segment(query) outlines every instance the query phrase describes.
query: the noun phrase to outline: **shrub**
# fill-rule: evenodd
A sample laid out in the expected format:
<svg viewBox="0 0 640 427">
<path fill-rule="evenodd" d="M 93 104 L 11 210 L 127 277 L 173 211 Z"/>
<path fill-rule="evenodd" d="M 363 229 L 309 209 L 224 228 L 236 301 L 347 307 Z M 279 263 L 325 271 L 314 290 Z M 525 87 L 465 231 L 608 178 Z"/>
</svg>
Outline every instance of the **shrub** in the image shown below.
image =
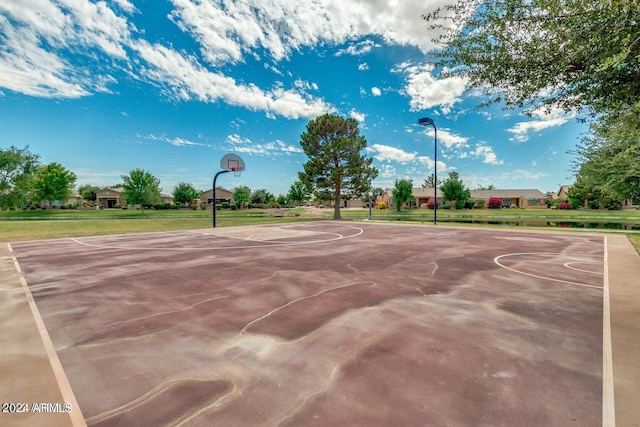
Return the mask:
<svg viewBox="0 0 640 427">
<path fill-rule="evenodd" d="M 486 201 L 483 199 L 477 201 L 477 205 L 479 209 L 484 209 L 486 205 Z"/>
<path fill-rule="evenodd" d="M 492 197 L 488 199 L 487 207 L 490 209 L 498 209 L 502 208 L 503 204 L 503 203 L 502 199 L 496 197 Z"/>
<path fill-rule="evenodd" d="M 387 207 L 386 202 L 382 201 L 378 203 L 378 208 L 381 209 L 386 209 Z"/>
<path fill-rule="evenodd" d="M 567 202 L 561 202 L 558 204 L 558 208 L 561 209 L 567 210 L 572 209 L 571 203 Z"/>
<path fill-rule="evenodd" d="M 600 202 L 597 200 L 593 200 L 589 202 L 589 207 L 592 209 L 599 209 L 600 207 Z"/>
<path fill-rule="evenodd" d="M 463 201 L 456 201 L 455 204 L 455 209 L 457 210 L 464 209 L 465 207 L 465 202 Z"/>
<path fill-rule="evenodd" d="M 582 201 L 579 199 L 575 198 L 571 198 L 570 200 L 571 208 L 573 209 L 577 209 L 581 207 L 582 205 Z"/>
<path fill-rule="evenodd" d="M 427 203 L 427 208 L 429 209 L 433 209 L 434 207 L 434 202 L 431 200 L 430 199 Z M 438 205 L 436 203 L 435 206 L 437 210 Z"/>
<path fill-rule="evenodd" d="M 474 209 L 475 205 L 475 201 L 471 200 L 469 200 L 464 203 L 464 208 L 467 209 Z"/>
</svg>

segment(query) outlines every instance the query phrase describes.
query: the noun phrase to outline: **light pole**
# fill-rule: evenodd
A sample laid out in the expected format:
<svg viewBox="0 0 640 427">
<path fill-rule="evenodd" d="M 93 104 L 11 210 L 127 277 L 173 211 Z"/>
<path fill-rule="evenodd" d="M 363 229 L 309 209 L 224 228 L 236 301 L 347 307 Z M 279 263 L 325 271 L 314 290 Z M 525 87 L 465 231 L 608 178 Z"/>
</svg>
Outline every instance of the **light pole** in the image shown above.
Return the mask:
<svg viewBox="0 0 640 427">
<path fill-rule="evenodd" d="M 437 224 L 437 187 L 438 183 L 437 178 L 437 129 L 433 119 L 427 117 L 419 119 L 418 124 L 425 126 L 433 126 L 434 130 L 434 190 L 434 225 Z"/>
<path fill-rule="evenodd" d="M 212 194 L 213 200 L 213 228 L 216 228 L 216 211 L 217 207 L 216 206 L 216 182 L 219 175 L 226 173 L 231 172 L 230 170 L 221 170 L 215 174 L 213 181 L 213 190 Z"/>
</svg>

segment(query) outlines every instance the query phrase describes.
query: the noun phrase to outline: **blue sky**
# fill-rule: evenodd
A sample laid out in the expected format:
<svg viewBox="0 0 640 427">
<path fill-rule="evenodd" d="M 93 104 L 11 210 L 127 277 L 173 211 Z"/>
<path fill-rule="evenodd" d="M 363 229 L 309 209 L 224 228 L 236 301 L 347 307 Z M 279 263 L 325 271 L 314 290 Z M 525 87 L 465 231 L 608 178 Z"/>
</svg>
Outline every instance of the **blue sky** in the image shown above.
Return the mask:
<svg viewBox="0 0 640 427">
<path fill-rule="evenodd" d="M 229 189 L 239 185 L 266 189 L 275 194 L 286 193 L 307 159 L 298 142 L 309 120 L 327 112 L 357 119 L 368 144 L 367 152 L 380 172 L 373 186 L 391 188 L 397 178 L 410 178 L 417 187 L 434 171 L 434 130 L 417 125 L 419 117 L 433 117 L 438 128 L 438 177 L 456 171 L 470 189 L 492 184 L 501 189 L 530 188 L 554 192 L 573 181 L 569 154 L 586 130 L 571 113 L 534 111 L 531 116 L 498 107 L 474 109 L 483 100 L 460 78 L 439 80 L 426 55 L 430 47 L 427 25 L 420 16 L 449 0 L 136 0 L 3 0 L 0 4 L 0 146 L 28 147 L 45 163 L 58 162 L 78 175 L 77 185 L 111 186 L 121 181 L 120 176 L 136 168 L 146 169 L 160 179 L 163 192 L 170 194 L 177 182 L 190 182 L 199 190 L 208 190 L 223 154 L 234 151 L 245 159 L 246 170 L 239 178 L 224 174 L 217 183 Z"/>
</svg>

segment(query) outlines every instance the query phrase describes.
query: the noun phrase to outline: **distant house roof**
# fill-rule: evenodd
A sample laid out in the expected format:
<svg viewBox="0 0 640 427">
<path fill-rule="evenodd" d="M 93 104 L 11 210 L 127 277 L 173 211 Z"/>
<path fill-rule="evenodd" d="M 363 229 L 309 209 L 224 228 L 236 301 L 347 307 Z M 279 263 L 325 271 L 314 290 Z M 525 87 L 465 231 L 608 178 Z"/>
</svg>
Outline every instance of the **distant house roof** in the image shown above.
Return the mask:
<svg viewBox="0 0 640 427">
<path fill-rule="evenodd" d="M 561 185 L 556 195 L 559 197 L 564 193 L 564 194 L 568 195 L 569 190 L 574 186 L 572 185 Z"/>
<path fill-rule="evenodd" d="M 489 199 L 490 197 L 507 198 L 543 199 L 547 196 L 539 190 L 535 189 L 506 189 L 504 190 L 471 190 L 470 195 L 471 199 Z M 433 188 L 413 188 L 412 193 L 415 198 L 429 198 L 433 197 L 434 192 Z M 442 198 L 442 191 L 438 187 L 436 194 L 438 198 Z M 391 194 L 390 190 L 388 190 L 390 195 Z"/>
<path fill-rule="evenodd" d="M 231 191 L 217 185 L 216 190 L 216 197 L 217 199 L 221 199 L 228 198 L 233 199 L 233 191 Z M 203 191 L 200 193 L 200 197 L 203 201 L 204 200 L 208 198 L 211 198 L 213 194 L 213 189 L 208 189 L 210 190 Z"/>
<path fill-rule="evenodd" d="M 419 187 L 421 188 L 413 188 L 412 191 L 412 195 L 417 198 L 428 198 L 433 197 L 434 193 L 434 189 L 432 188 L 425 188 Z M 436 196 L 439 198 L 443 197 L 442 196 L 442 192 L 439 187 L 436 191 Z M 390 189 L 390 195 L 391 193 L 392 189 L 391 191 Z"/>
<path fill-rule="evenodd" d="M 98 194 L 102 194 L 100 193 L 111 191 L 116 193 L 120 193 L 124 192 L 124 188 L 122 187 L 116 187 L 112 188 L 106 187 L 108 188 L 104 188 L 96 192 Z"/>
<path fill-rule="evenodd" d="M 503 190 L 471 190 L 471 199 L 488 199 L 492 197 L 505 198 L 514 198 L 537 199 L 543 199 L 547 196 L 539 190 L 535 189 L 507 189 Z"/>
</svg>

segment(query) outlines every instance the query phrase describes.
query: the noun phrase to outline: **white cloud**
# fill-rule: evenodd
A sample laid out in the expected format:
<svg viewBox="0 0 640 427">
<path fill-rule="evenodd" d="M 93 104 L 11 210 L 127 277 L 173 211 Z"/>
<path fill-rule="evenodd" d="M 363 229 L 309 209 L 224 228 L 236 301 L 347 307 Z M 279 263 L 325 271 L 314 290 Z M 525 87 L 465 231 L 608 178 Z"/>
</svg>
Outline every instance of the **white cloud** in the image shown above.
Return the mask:
<svg viewBox="0 0 640 427">
<path fill-rule="evenodd" d="M 346 54 L 354 56 L 359 56 L 367 54 L 374 48 L 380 47 L 380 45 L 376 43 L 371 40 L 364 40 L 364 41 L 352 44 L 347 47 L 347 48 L 339 50 L 336 54 L 336 56 L 340 56 Z"/>
<path fill-rule="evenodd" d="M 374 144 L 366 148 L 367 152 L 372 153 L 375 159 L 388 162 L 393 161 L 401 163 L 406 163 L 416 160 L 416 153 L 409 153 L 401 149 L 394 147 L 384 145 L 380 144 Z"/>
<path fill-rule="evenodd" d="M 391 178 L 396 176 L 396 167 L 393 166 L 388 164 L 382 164 L 380 168 L 380 172 L 379 176 L 382 178 Z"/>
<path fill-rule="evenodd" d="M 138 10 L 131 0 L 94 1 L 90 0 L 3 0 L 0 5 L 0 86 L 33 96 L 67 98 L 84 97 L 96 92 L 109 92 L 116 72 L 123 72 L 133 80 L 146 79 L 175 100 L 198 100 L 204 102 L 222 102 L 256 111 L 264 111 L 270 118 L 279 115 L 289 118 L 311 118 L 326 112 L 334 112 L 335 108 L 307 92 L 315 87 L 260 87 L 250 82 L 239 83 L 221 71 L 229 65 L 245 62 L 246 58 L 261 60 L 267 68 L 279 72 L 273 64 L 286 59 L 304 47 L 334 46 L 353 41 L 344 52 L 353 55 L 365 55 L 378 46 L 372 36 L 380 37 L 388 44 L 415 46 L 426 51 L 432 47 L 425 43 L 425 23 L 415 12 L 425 13 L 438 5 L 425 6 L 420 0 L 395 1 L 369 0 L 298 0 L 222 2 L 171 0 L 173 10 L 168 17 L 198 44 L 199 52 L 178 51 L 171 46 L 171 39 L 161 43 L 145 39 L 145 28 L 138 29 L 132 24 Z M 411 97 L 413 110 L 429 104 L 418 93 L 421 89 L 419 74 L 407 71 L 411 77 L 407 90 Z M 429 84 L 438 92 L 445 90 L 446 82 Z M 454 98 L 441 98 L 432 101 L 448 106 Z M 368 68 L 365 62 L 358 69 Z"/>
<path fill-rule="evenodd" d="M 461 97 L 466 89 L 467 81 L 460 77 L 455 77 L 438 80 L 432 75 L 433 67 L 431 64 L 414 64 L 410 62 L 406 62 L 396 65 L 395 72 L 403 73 L 407 75 L 407 83 L 404 89 L 404 93 L 410 97 L 410 107 L 411 111 L 418 111 L 440 106 L 446 113 L 450 110 L 452 106 L 461 101 Z"/>
<path fill-rule="evenodd" d="M 351 110 L 349 114 L 351 118 L 355 119 L 356 120 L 360 123 L 362 123 L 365 121 L 366 115 L 355 110 Z"/>
<path fill-rule="evenodd" d="M 534 120 L 520 122 L 508 130 L 514 136 L 508 140 L 520 143 L 525 142 L 530 138 L 530 134 L 538 132 L 549 128 L 561 126 L 567 123 L 577 116 L 574 112 L 566 112 L 557 108 L 547 112 L 542 109 L 533 111 L 532 114 L 535 118 Z"/>
<path fill-rule="evenodd" d="M 372 35 L 380 35 L 387 43 L 401 45 L 412 45 L 426 51 L 434 47 L 425 36 L 425 23 L 416 12 L 426 13 L 441 5 L 435 4 L 428 8 L 421 0 L 390 1 L 376 0 L 284 0 L 278 1 L 246 0 L 242 2 L 225 2 L 224 6 L 209 2 L 194 2 L 187 0 L 172 0 L 175 10 L 170 14 L 173 21 L 184 31 L 192 34 L 201 45 L 203 54 L 211 64 L 217 65 L 221 62 L 241 62 L 245 54 L 250 54 L 260 47 L 266 49 L 273 60 L 279 61 L 290 56 L 292 52 L 300 49 L 304 46 L 314 46 L 324 42 L 338 44 Z M 352 44 L 342 52 L 354 55 L 365 54 L 378 45 L 370 39 Z"/>
<path fill-rule="evenodd" d="M 137 135 L 147 140 L 164 142 L 176 146 L 201 146 L 210 147 L 210 145 L 191 141 L 187 139 L 179 137 L 171 138 L 165 135 L 160 135 L 160 136 L 149 134 L 150 135 L 143 136 Z"/>
<path fill-rule="evenodd" d="M 428 156 L 418 156 L 417 159 L 419 163 L 425 166 L 429 171 L 433 171 L 434 170 L 434 166 L 436 163 L 433 158 L 432 158 Z M 437 169 L 439 174 L 449 169 L 446 163 L 443 162 L 439 160 L 437 162 Z"/>
<path fill-rule="evenodd" d="M 171 95 L 183 100 L 197 100 L 207 102 L 223 101 L 231 105 L 241 106 L 251 110 L 264 111 L 270 116 L 279 115 L 289 118 L 313 118 L 323 113 L 336 111 L 335 109 L 320 99 L 309 96 L 300 91 L 283 89 L 279 86 L 270 91 L 264 91 L 253 84 L 238 84 L 233 78 L 217 73 L 211 72 L 198 63 L 191 57 L 186 57 L 174 50 L 160 45 L 151 45 L 145 42 L 140 42 L 135 46 L 141 56 L 150 66 L 144 70 L 144 74 L 153 81 L 164 83 L 165 89 Z"/>
<path fill-rule="evenodd" d="M 365 71 L 369 69 L 369 67 L 368 63 L 362 63 L 358 65 L 358 70 L 361 71 Z"/>
<path fill-rule="evenodd" d="M 468 146 L 468 138 L 463 136 L 452 133 L 450 129 L 444 128 L 438 128 L 437 133 L 437 142 L 439 147 L 442 147 L 443 144 L 447 149 L 456 148 L 463 148 Z M 425 127 L 424 133 L 433 139 L 435 135 L 434 129 L 431 127 Z"/>
<path fill-rule="evenodd" d="M 134 5 L 127 0 L 113 0 L 122 10 L 128 13 L 132 13 L 136 11 L 136 9 Z"/>
<path fill-rule="evenodd" d="M 483 159 L 483 163 L 487 164 L 496 165 L 500 165 L 504 163 L 503 161 L 498 159 L 497 156 L 492 147 L 485 145 L 481 144 L 477 144 L 475 150 L 471 154 L 477 157 L 481 157 Z"/>
<path fill-rule="evenodd" d="M 300 147 L 287 144 L 281 140 L 260 144 L 252 142 L 250 138 L 242 137 L 237 134 L 227 135 L 226 142 L 231 145 L 233 151 L 243 153 L 268 156 L 285 155 L 290 155 L 304 152 Z"/>
<path fill-rule="evenodd" d="M 248 138 L 243 138 L 239 135 L 238 134 L 234 134 L 232 135 L 228 135 L 227 138 L 227 142 L 233 144 L 240 144 L 251 143 L 251 140 Z"/>
<path fill-rule="evenodd" d="M 382 95 L 381 90 L 377 87 L 373 87 L 371 90 L 372 95 L 378 97 Z"/>
</svg>

